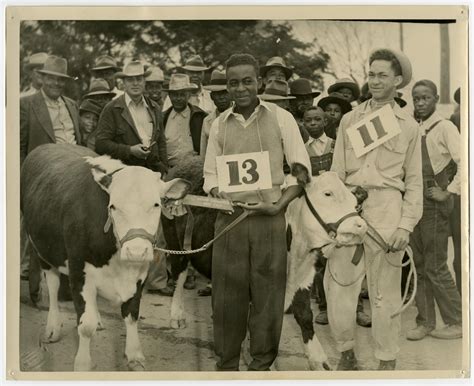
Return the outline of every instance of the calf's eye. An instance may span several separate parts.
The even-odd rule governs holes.
[[[116,209],[114,205],[112,204],[110,204],[109,207],[110,210],[115,210]]]
[[[154,206],[155,207],[159,207],[160,206],[159,203],[155,203]]]
[[[332,192],[326,191],[328,192],[324,192],[324,194],[327,198],[328,197],[332,196]]]

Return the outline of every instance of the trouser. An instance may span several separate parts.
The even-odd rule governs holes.
[[[451,211],[449,219],[454,250],[454,257],[453,266],[455,274],[457,288],[460,294],[462,294],[462,272],[461,239],[461,199],[460,195],[454,195],[454,201],[453,210]]]
[[[20,276],[24,276],[28,275],[29,269],[29,242],[28,235],[25,228],[23,220],[23,216],[21,214],[20,223]]]
[[[238,371],[241,345],[245,338],[248,326],[250,337],[250,354],[252,358],[248,370],[269,370],[278,353],[284,310],[284,301],[286,281],[287,256],[286,241],[286,226],[284,213],[282,212],[274,216],[252,216],[245,219],[225,234],[214,243],[212,269],[214,345],[217,358],[217,370]],[[241,214],[241,210],[236,210],[232,215],[218,214],[214,232],[219,232]]]
[[[328,258],[324,281],[328,306],[328,318],[330,327],[335,340],[337,350],[341,352],[354,348],[355,343],[354,339],[357,301],[365,273],[367,280],[372,316],[372,335],[375,342],[375,357],[380,360],[394,360],[399,350],[400,316],[390,317],[401,306],[401,270],[400,266],[404,251],[387,254],[368,237],[364,242],[364,256],[358,265],[354,265],[351,261],[355,247],[335,248]],[[362,215],[387,242],[397,228],[401,218],[402,200],[400,191],[387,189],[379,190],[370,189],[364,202]]]
[[[461,298],[447,264],[447,246],[449,234],[449,214],[452,208],[450,201],[440,202],[425,200],[422,218],[415,228],[410,240],[417,272],[418,286],[416,296],[416,305],[418,309],[417,324],[432,328],[436,327],[435,299],[444,323],[448,325],[462,324]]]
[[[167,264],[167,260],[166,255],[162,252],[155,250],[154,253],[154,258],[150,265],[148,272],[148,275],[146,283],[146,289],[161,289],[167,286],[168,277]],[[166,244],[163,233],[163,229],[161,223],[158,230],[157,242],[157,246],[161,248],[166,248]]]
[[[314,283],[318,292],[319,298],[319,302],[318,307],[320,311],[327,311],[327,301],[324,288],[324,277],[327,264],[327,260],[324,256],[319,256],[316,262],[316,271]],[[364,312],[363,301],[361,294],[359,294],[357,305],[357,312]]]

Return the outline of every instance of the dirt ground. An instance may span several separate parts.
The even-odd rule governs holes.
[[[169,327],[170,298],[154,294],[144,294],[141,305],[141,320],[139,324],[139,333],[146,361],[146,371],[213,371],[215,362],[213,347],[211,304],[211,297],[198,297],[197,290],[185,291],[185,303],[187,311],[187,329],[174,330]],[[22,371],[72,371],[74,358],[77,347],[76,317],[72,302],[61,303],[63,326],[60,342],[44,345],[39,343],[47,319],[47,297],[37,309],[32,306],[27,297],[28,291],[26,282],[21,282],[20,323],[20,346]],[[412,306],[402,314],[402,332],[400,338],[400,351],[397,362],[397,370],[437,370],[460,369],[462,356],[462,339],[446,341],[428,337],[421,341],[413,342],[406,340],[406,331],[415,326],[416,307]],[[97,332],[91,343],[91,354],[96,371],[127,371],[124,357],[125,335],[125,326],[120,314],[120,310],[99,299],[99,307],[105,329]],[[300,330],[292,315],[285,315],[279,354],[274,366],[275,371],[309,371],[309,365],[304,355]],[[356,353],[362,370],[373,370],[377,368],[378,362],[373,356],[371,328],[356,327]],[[317,335],[329,357],[329,364],[336,369],[339,356],[335,349],[329,326],[315,325]],[[199,278],[198,289],[205,286],[205,279]],[[316,315],[318,305],[313,302],[311,307]],[[246,369],[245,359],[241,360],[241,371]],[[365,309],[370,312],[369,302],[365,299]],[[48,293],[44,287],[43,294]]]

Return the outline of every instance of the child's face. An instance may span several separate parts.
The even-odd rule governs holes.
[[[315,138],[319,138],[323,134],[326,123],[326,119],[324,113],[321,109],[312,109],[304,113],[303,121],[305,129],[307,130],[311,137]]]
[[[341,107],[337,104],[333,103],[331,103],[327,105],[325,111],[329,116],[337,122],[338,122],[341,120],[342,116],[342,111]]]
[[[96,126],[97,128],[98,119],[97,115],[91,112],[85,111],[87,112],[81,112],[80,119],[80,123],[81,127],[85,132],[90,133],[95,130]]]

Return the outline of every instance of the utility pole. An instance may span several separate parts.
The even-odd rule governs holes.
[[[449,35],[448,24],[440,24],[440,103],[445,104],[450,103],[450,56]]]
[[[399,34],[400,47],[400,51],[402,51],[403,53],[404,47],[404,42],[403,23],[400,23]]]

